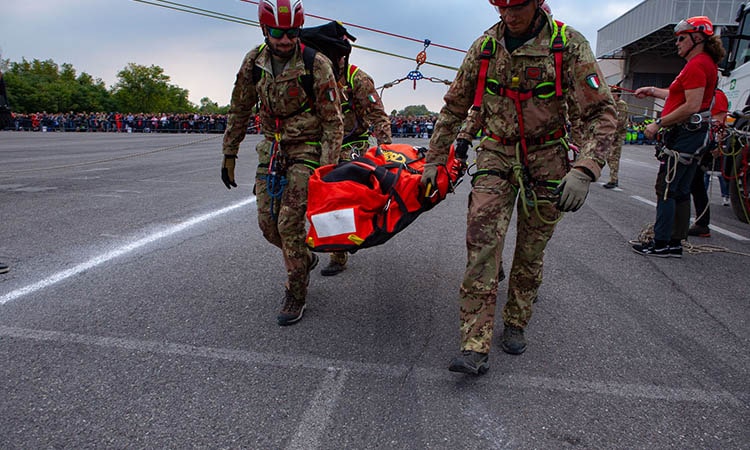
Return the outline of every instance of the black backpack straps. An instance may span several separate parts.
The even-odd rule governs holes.
[[[309,106],[312,108],[316,100],[313,83],[314,84],[313,72],[314,68],[314,62],[317,51],[311,47],[300,44],[302,48],[302,56],[305,68],[305,73],[300,80],[303,88],[309,99]]]

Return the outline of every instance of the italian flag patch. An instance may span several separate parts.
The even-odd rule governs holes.
[[[594,89],[598,89],[600,86],[600,82],[597,74],[591,74],[586,78],[586,82],[588,86]]]
[[[373,95],[368,95],[368,100],[372,103],[377,103],[377,101]]]

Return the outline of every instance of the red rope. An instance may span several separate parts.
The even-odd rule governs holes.
[[[409,37],[393,33],[347,22],[338,21],[344,25],[369,31],[386,35],[416,42],[423,43],[424,40]],[[431,45],[438,47],[463,53],[466,53],[466,50],[456,48],[439,44],[432,43]],[[315,18],[328,21],[335,21],[332,19],[316,15],[306,12],[305,15]],[[252,0],[241,0],[241,1],[257,5],[259,2]]]

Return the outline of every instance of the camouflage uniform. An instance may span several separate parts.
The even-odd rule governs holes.
[[[312,256],[306,244],[305,214],[307,205],[307,182],[317,164],[337,163],[343,135],[341,107],[332,68],[327,58],[316,53],[313,66],[313,91],[316,96],[310,108],[305,90],[299,80],[306,71],[299,46],[282,72],[274,77],[270,49],[266,46],[260,46],[246,55],[235,82],[223,145],[224,155],[236,155],[245,136],[247,125],[253,116],[253,107],[260,101],[261,130],[266,138],[256,146],[259,161],[254,192],[257,196],[258,222],[264,236],[268,241],[282,250],[288,278],[287,287],[294,298],[304,300],[307,288],[309,267]],[[279,138],[276,157],[283,163],[281,169],[286,172],[286,184],[279,199],[272,199],[266,177],[273,147],[277,134]],[[262,75],[256,84],[253,79],[253,65],[261,67]]]
[[[534,96],[521,103],[528,147],[528,173],[538,184],[532,189],[541,198],[550,200],[537,202],[538,212],[523,213],[524,197],[518,200],[518,229],[514,258],[509,281],[508,299],[502,314],[506,325],[523,328],[528,324],[532,313],[532,304],[542,280],[543,252],[554,231],[554,222],[561,214],[554,203],[558,200],[542,182],[561,179],[569,169],[566,146],[558,139],[547,138],[565,128],[567,122],[587,124],[581,132],[580,155],[574,166],[583,168],[595,178],[599,176],[616,129],[616,110],[608,88],[600,82],[603,78],[587,41],[580,33],[567,27],[567,47],[563,52],[563,98]],[[477,150],[477,170],[491,170],[496,174],[508,174],[521,167],[519,122],[512,98],[484,92],[481,109],[464,122],[472,105],[478,78],[482,45],[487,35],[497,41],[497,50],[490,60],[487,80],[495,80],[502,86],[531,89],[545,82],[555,82],[555,59],[549,49],[553,23],[549,15],[543,13],[539,19],[547,22],[539,34],[509,54],[504,44],[505,25],[500,21],[473,43],[444,99],[445,103],[435,128],[427,158],[428,162],[445,163],[450,145],[459,129],[470,134],[480,124],[486,134]],[[519,183],[515,176],[499,176],[491,174],[475,177],[469,201],[466,236],[468,259],[464,280],[460,289],[461,349],[488,354],[492,337],[500,261],[504,240],[518,195]]]
[[[364,153],[369,147],[370,127],[374,128],[372,134],[376,139],[378,145],[392,143],[391,125],[380,96],[375,88],[373,79],[361,69],[350,64],[345,69],[341,70],[342,76],[340,83],[342,94],[342,111],[344,115],[344,136],[340,160],[349,160]],[[331,262],[342,265],[346,264],[348,257],[346,252],[336,252],[331,254]]]
[[[610,175],[610,182],[618,184],[619,163],[621,155],[622,147],[627,131],[628,115],[628,104],[623,100],[619,98],[616,102],[618,122],[617,125],[617,133],[609,154],[607,158],[607,164],[609,165]]]

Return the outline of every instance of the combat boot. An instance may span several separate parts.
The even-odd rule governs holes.
[[[618,187],[618,182],[616,181],[610,181],[602,186],[607,189],[612,189]]]
[[[468,350],[463,350],[460,355],[452,359],[449,366],[449,371],[477,375],[481,375],[487,372],[489,368],[488,355],[485,353],[481,353]]]
[[[524,332],[523,328],[512,326],[506,324],[501,339],[501,347],[504,352],[515,355],[521,355],[526,349],[527,344],[524,336]]]
[[[277,317],[278,325],[285,326],[294,324],[302,318],[306,304],[305,299],[300,300],[295,298],[287,288],[285,291],[285,298],[283,306]]]
[[[334,276],[342,272],[346,269],[346,263],[348,259],[348,254],[341,252],[333,253],[331,255],[329,264],[320,271],[321,275],[326,276]]]

